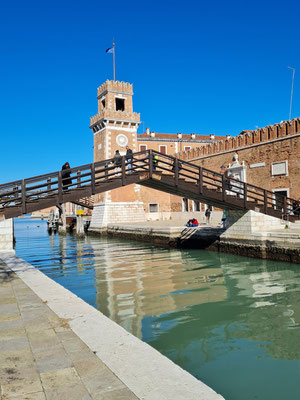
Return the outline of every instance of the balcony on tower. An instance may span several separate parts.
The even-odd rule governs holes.
[[[105,127],[119,125],[138,128],[140,121],[140,114],[133,111],[132,101],[133,91],[133,85],[129,83],[116,81],[112,81],[106,80],[97,90],[98,108],[98,112],[95,116],[91,117],[90,124],[90,128],[93,130],[94,134]]]

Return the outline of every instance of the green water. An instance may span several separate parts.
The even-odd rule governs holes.
[[[17,254],[41,270],[47,275],[85,300],[130,332],[155,348],[229,400],[248,400],[252,399],[267,400],[300,399],[300,301],[300,265],[251,259],[224,254],[197,250],[178,250],[162,248],[139,242],[93,237],[77,240],[71,236],[48,236],[45,222],[27,219],[15,220],[16,249]]]

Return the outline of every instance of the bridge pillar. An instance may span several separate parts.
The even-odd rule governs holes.
[[[66,226],[66,208],[65,204],[61,204],[61,210],[60,221],[61,219],[59,226],[59,233],[62,234],[66,234],[67,231]]]
[[[283,228],[283,224],[281,219],[261,213],[256,212],[252,210],[247,211],[239,210],[228,210],[227,213],[226,225],[227,229],[221,236],[223,238],[239,238],[243,239],[249,238],[249,235],[256,234]]]
[[[14,238],[13,219],[9,219],[5,220],[0,213],[0,252],[3,251],[7,252],[8,251],[14,251],[13,244]]]
[[[99,232],[106,231],[108,224],[113,223],[121,223],[128,224],[146,221],[146,217],[144,207],[142,202],[105,202],[94,204],[93,212],[90,226],[88,231],[92,231]]]

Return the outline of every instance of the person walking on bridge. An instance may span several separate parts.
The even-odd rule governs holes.
[[[121,168],[122,164],[122,157],[119,151],[120,150],[116,150],[114,156],[115,172],[116,176],[117,175]]]
[[[70,165],[67,161],[62,167],[62,175],[61,173],[62,178],[62,182],[63,190],[68,190],[69,185],[72,185],[72,180],[70,177],[71,173],[70,169]]]
[[[126,146],[126,156],[128,168],[128,173],[131,173],[132,171],[132,167],[133,153],[132,149],[129,148],[129,146]]]

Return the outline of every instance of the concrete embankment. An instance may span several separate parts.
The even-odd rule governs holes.
[[[135,225],[121,225],[112,224],[108,225],[106,233],[109,236],[143,241],[165,246],[176,247],[191,247],[204,249],[208,247],[218,240],[219,240],[220,236],[224,231],[224,229],[206,226],[194,227],[172,226],[162,226],[151,224],[143,227]]]
[[[159,245],[181,248],[191,248],[206,249],[255,258],[259,258],[296,263],[300,263],[300,225],[297,231],[294,225],[290,224],[290,228],[285,229],[285,224],[279,229],[267,232],[250,232],[246,233],[241,231],[225,230],[218,227],[211,227],[204,225],[194,228],[189,228],[173,221],[146,221],[142,227],[140,224],[109,224],[106,230],[101,233],[112,237],[149,242]],[[91,232],[91,234],[97,234],[97,232]]]
[[[2,299],[0,325],[0,340],[4,334],[5,341],[1,356],[2,364],[6,366],[6,373],[1,376],[1,393],[8,398],[15,395],[19,398],[42,399],[58,399],[69,398],[73,400],[92,399],[108,399],[183,400],[220,400],[224,398],[151,347],[132,335],[100,312],[11,252],[7,253],[1,252],[2,268],[0,276],[0,294]]]

